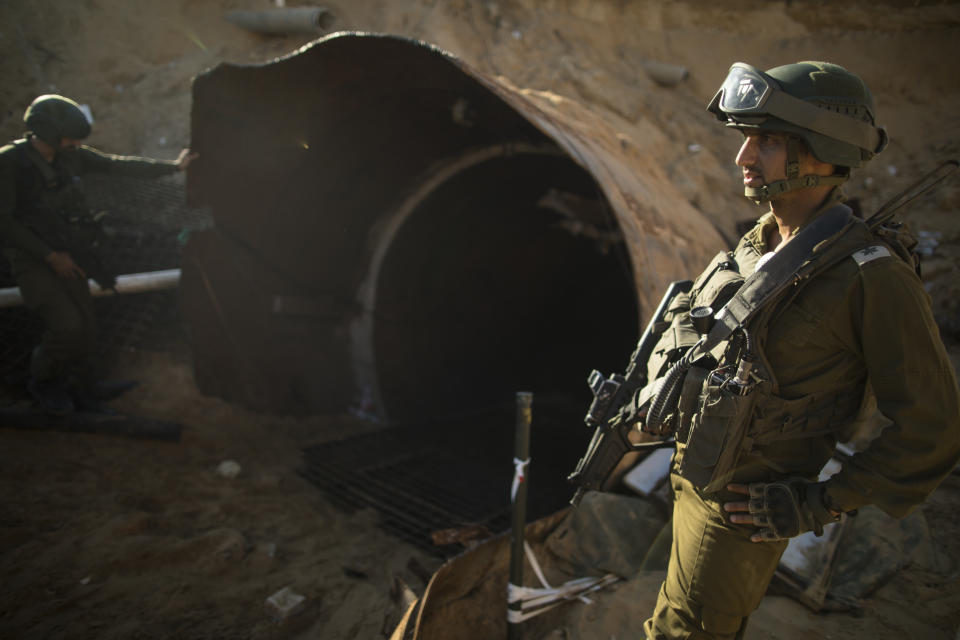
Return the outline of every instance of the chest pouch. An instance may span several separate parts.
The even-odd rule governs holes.
[[[680,430],[678,434],[677,472],[699,489],[708,493],[722,489],[733,476],[743,440],[750,424],[754,405],[758,394],[754,392],[741,395],[729,382],[728,372],[719,368],[703,376],[700,393],[696,394],[686,383],[694,383],[690,377],[685,382],[684,396],[693,392],[693,397],[683,397],[680,402],[681,411]],[[695,406],[695,411],[689,415],[687,428],[684,429],[683,407]]]
[[[706,269],[695,281],[690,293],[690,308],[703,307],[711,307],[715,310],[721,309],[735,294],[746,280],[740,272],[732,254],[727,252],[720,252],[713,259]]]
[[[666,375],[669,379],[669,391],[662,398],[658,397],[650,411],[653,432],[661,434],[688,429],[692,412],[689,407],[681,411],[680,402],[696,395],[707,374],[701,372],[693,373],[685,369],[677,372],[675,367],[668,372],[666,367],[677,361],[680,356],[699,341],[702,333],[695,329],[688,310],[701,307],[719,310],[734,296],[746,279],[740,274],[732,253],[720,252],[711,261],[704,271],[693,284],[686,303],[686,311],[675,318],[654,350],[648,365],[648,372],[651,379]],[[708,372],[715,363],[704,366]]]
[[[669,307],[665,317],[670,323],[663,331],[660,338],[654,347],[647,363],[648,379],[652,380],[662,376],[670,365],[699,340],[699,336],[690,322],[687,311],[690,307],[690,298],[688,293],[682,293],[675,297]]]
[[[680,447],[687,442],[693,418],[700,412],[701,392],[707,377],[710,373],[710,369],[694,365],[690,368],[685,377],[677,406],[675,415],[676,425],[675,437]]]

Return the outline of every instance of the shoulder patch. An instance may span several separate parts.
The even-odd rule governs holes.
[[[860,267],[873,260],[884,257],[890,257],[891,254],[888,248],[881,245],[874,245],[853,253],[851,257],[855,260]]]

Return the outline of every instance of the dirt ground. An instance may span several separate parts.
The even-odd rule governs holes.
[[[116,408],[185,424],[179,444],[51,432],[0,430],[0,638],[383,638],[396,614],[395,580],[402,580],[419,594],[438,560],[381,533],[372,512],[340,513],[296,472],[304,446],[373,428],[357,419],[336,416],[297,420],[250,413],[196,392],[188,357],[147,351],[124,354],[115,375],[140,379],[143,385],[116,403]],[[654,157],[680,192],[732,240],[736,223],[756,216],[757,210],[740,196],[733,158],[739,137],[722,129],[704,109],[731,62],[742,60],[763,68],[803,59],[828,59],[860,73],[875,94],[880,121],[890,131],[891,146],[851,181],[850,189],[868,212],[927,171],[960,153],[960,79],[955,70],[960,32],[960,3],[925,0],[827,2],[823,0],[729,1],[450,0],[326,2],[333,15],[332,29],[387,32],[429,41],[516,86],[563,95],[616,124],[644,156]],[[0,133],[6,141],[21,134],[23,109],[38,94],[57,91],[91,106],[96,125],[89,143],[108,151],[171,158],[190,143],[190,87],[193,76],[221,62],[260,63],[292,51],[315,36],[267,37],[246,32],[223,19],[226,10],[270,8],[268,0],[0,0]],[[784,598],[769,598],[755,617],[749,638],[955,638],[960,620],[960,476],[953,474],[924,506],[940,561],[935,569],[911,565],[866,600],[861,618],[844,614],[814,615]],[[955,365],[960,365],[960,214],[960,181],[956,177],[912,204],[907,217],[925,239],[925,281]],[[265,612],[264,599],[287,585],[307,598],[304,612],[280,625]],[[642,69],[647,59],[681,65],[690,70],[687,80],[674,88],[657,85]],[[243,470],[232,479],[215,472],[225,460],[237,461]]]

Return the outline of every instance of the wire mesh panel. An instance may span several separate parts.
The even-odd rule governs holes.
[[[505,409],[461,418],[392,428],[305,448],[300,474],[318,487],[335,504],[346,509],[371,508],[378,512],[380,528],[428,552],[447,558],[464,550],[460,544],[436,544],[432,534],[446,529],[462,529],[465,534],[481,529],[490,534],[502,533],[510,527],[511,511],[510,491],[514,473],[513,454],[515,423],[514,412]],[[532,424],[527,513],[529,522],[566,507],[573,491],[565,479],[576,460],[576,453],[557,446],[558,434],[571,425],[580,430],[578,415],[565,410],[541,410],[536,413]],[[583,442],[575,441],[578,452]]]
[[[301,474],[321,489],[333,503],[345,509],[372,508],[380,514],[380,526],[388,532],[431,553],[446,555],[460,551],[462,547],[439,547],[433,544],[431,535],[434,531],[471,525],[483,526],[492,532],[503,531],[509,524],[509,489],[512,470],[508,451],[497,460],[469,457],[451,448],[430,429],[412,427],[391,429],[310,448],[305,451]]]

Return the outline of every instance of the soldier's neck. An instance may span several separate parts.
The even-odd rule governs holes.
[[[30,143],[46,162],[52,164],[56,156],[56,150],[53,146],[48,144],[34,135],[29,138]]]
[[[791,240],[802,226],[806,224],[823,205],[832,189],[828,187],[814,187],[789,193],[771,202],[771,211],[777,224],[777,228],[772,228],[766,240],[768,251],[774,251]]]

